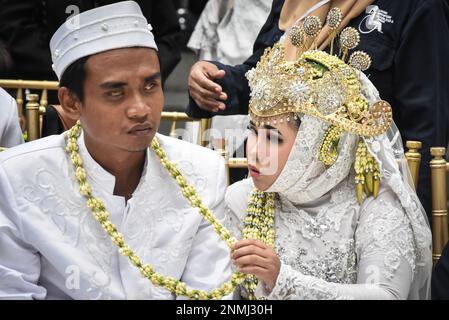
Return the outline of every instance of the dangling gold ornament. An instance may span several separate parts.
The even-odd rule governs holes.
[[[306,17],[303,24],[303,28],[306,35],[308,37],[312,40],[312,48],[316,49],[316,46],[315,39],[319,33],[321,29],[322,25],[320,18],[316,16],[310,16]]]
[[[355,28],[351,27],[346,27],[340,34],[340,43],[341,49],[343,54],[342,55],[341,60],[345,61],[348,51],[358,46],[358,45],[360,41],[360,37],[359,33]]]
[[[371,58],[366,52],[362,51],[356,51],[351,54],[351,55],[349,59],[349,63],[352,67],[361,71],[366,71],[371,65]]]
[[[300,26],[296,25],[291,28],[289,35],[290,40],[292,44],[292,45],[296,47],[296,59],[300,58],[299,57],[305,49],[306,35],[303,28]]]
[[[337,149],[340,138],[343,131],[339,128],[334,126],[330,126],[326,131],[320,145],[319,152],[319,160],[327,166],[331,166],[337,161],[338,157],[338,151]]]
[[[365,193],[367,197],[373,195],[374,198],[377,198],[379,192],[380,180],[381,176],[380,171],[378,164],[374,158],[369,152],[363,139],[360,139],[356,153],[356,157],[354,165],[355,172],[356,194],[357,200],[360,205],[363,200],[363,193]]]
[[[334,41],[338,31],[338,27],[339,27],[342,21],[343,17],[343,15],[341,11],[338,7],[335,7],[330,10],[327,16],[326,22],[328,26],[331,30],[329,37],[330,37],[330,55],[334,55],[333,54]]]

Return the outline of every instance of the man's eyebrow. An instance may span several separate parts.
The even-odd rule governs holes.
[[[104,89],[118,89],[123,87],[127,85],[127,83],[125,82],[113,81],[109,81],[101,84],[100,87]],[[162,73],[158,72],[145,77],[144,80],[146,82],[152,82],[150,81],[161,79],[161,74]]]
[[[110,81],[109,82],[105,82],[100,85],[101,88],[106,89],[118,89],[123,87],[127,85],[128,84],[124,82],[120,82]]]
[[[151,75],[144,78],[145,83],[146,82],[150,82],[154,80],[158,80],[161,79],[161,74],[162,73],[159,72],[155,73]]]

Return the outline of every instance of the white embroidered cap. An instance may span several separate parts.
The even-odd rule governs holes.
[[[124,1],[117,3],[104,6],[83,12],[70,18],[63,24],[58,29],[50,40],[50,47],[53,64],[52,66],[59,79],[67,67],[78,59],[94,54],[114,49],[133,47],[147,47],[157,50],[157,46],[151,31],[152,27],[148,23],[139,6],[135,1]]]

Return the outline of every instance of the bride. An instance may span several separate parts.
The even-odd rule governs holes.
[[[247,144],[248,165],[251,177],[228,187],[226,202],[229,209],[228,224],[235,234],[241,234],[243,239],[234,244],[232,258],[237,270],[250,276],[240,288],[242,298],[296,299],[428,299],[431,268],[431,235],[425,213],[410,182],[400,136],[391,116],[391,106],[379,98],[378,91],[363,73],[356,69],[365,70],[371,61],[365,52],[353,52],[347,65],[345,55],[358,44],[358,35],[355,29],[347,28],[340,33],[341,58],[317,50],[303,51],[305,41],[313,41],[315,17],[308,17],[304,22],[304,27],[294,27],[271,49],[267,49],[257,66],[247,74],[251,88],[249,137]],[[297,49],[297,59],[287,59],[285,47],[294,45]],[[338,12],[331,10],[337,16],[328,18],[328,25],[338,23]]]

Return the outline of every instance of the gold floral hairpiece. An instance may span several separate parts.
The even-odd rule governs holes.
[[[343,17],[339,8],[332,8],[329,13],[326,21],[330,29],[331,53],[315,49],[305,51],[306,43],[314,42],[321,29],[321,20],[317,17],[307,17],[302,26],[296,25],[292,27],[287,35],[291,42],[297,49],[297,59],[289,62],[285,57],[285,48],[282,41],[267,49],[255,68],[248,71],[247,76],[251,90],[249,106],[250,118],[259,126],[268,125],[291,120],[299,115],[308,115],[319,119],[330,125],[323,137],[319,150],[319,159],[327,166],[334,164],[338,157],[337,147],[342,134],[346,132],[362,137],[373,137],[386,133],[392,122],[392,109],[388,102],[381,100],[370,104],[364,93],[365,89],[358,72],[367,70],[371,64],[371,59],[368,54],[362,51],[354,51],[347,60],[349,51],[357,47],[360,41],[360,35],[354,27],[344,28],[337,37],[337,32]],[[362,139],[357,149],[355,165],[357,190],[357,199],[361,203],[363,194],[377,196],[380,176],[380,171],[377,163],[366,148]],[[339,38],[339,56],[333,54],[334,41]]]

